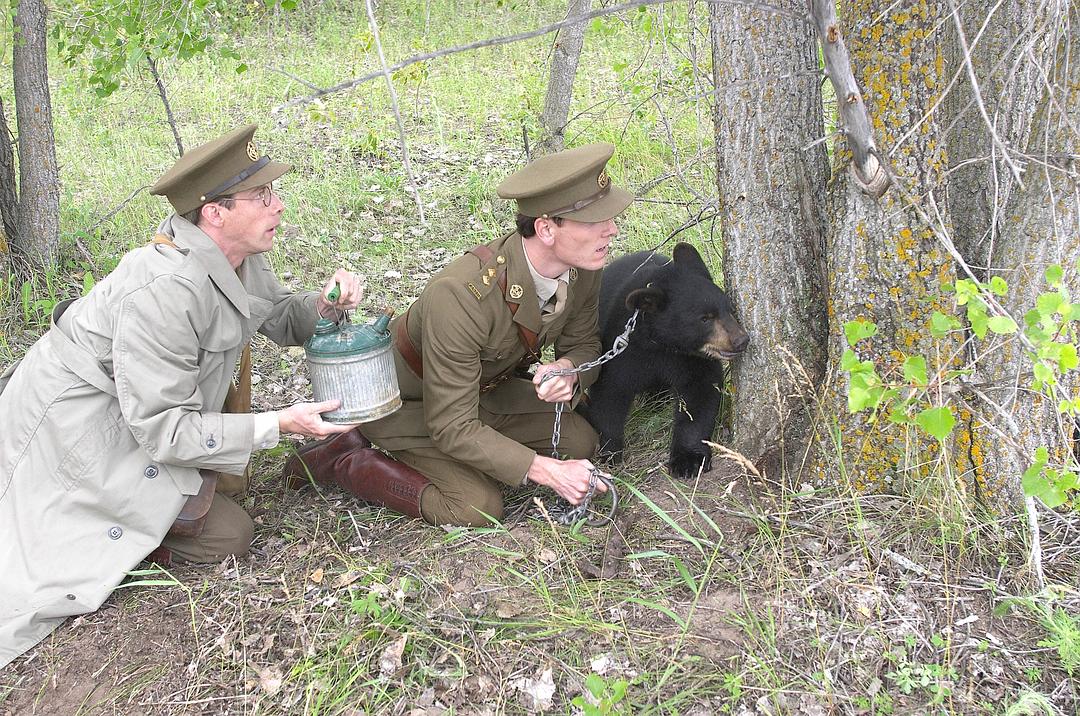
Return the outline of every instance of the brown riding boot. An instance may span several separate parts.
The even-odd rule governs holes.
[[[333,482],[333,463],[343,455],[357,449],[370,448],[371,444],[356,428],[303,446],[285,462],[282,476],[288,487],[295,489],[309,483],[309,476],[317,482],[325,484]]]
[[[392,458],[374,448],[368,448],[353,451],[341,457],[333,466],[333,481],[345,489],[363,500],[380,505],[412,517],[423,519],[420,507],[421,493],[431,483],[425,476],[406,464]]]

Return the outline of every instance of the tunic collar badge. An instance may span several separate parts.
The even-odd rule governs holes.
[[[509,297],[516,300],[521,298],[524,292],[522,287],[518,284],[514,284],[510,286],[508,293]]]
[[[576,280],[578,276],[578,272],[576,267],[571,267],[569,270],[569,279],[571,282]]]

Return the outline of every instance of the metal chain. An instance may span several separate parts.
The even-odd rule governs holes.
[[[618,503],[618,498],[613,481],[610,476],[595,468],[590,473],[589,488],[585,497],[577,506],[570,507],[568,502],[566,508],[559,510],[553,510],[554,519],[562,525],[571,525],[584,518],[595,491],[596,482],[601,480],[607,487],[612,500],[611,508],[605,517],[586,521],[586,525],[592,527],[600,526],[613,519]],[[541,380],[540,386],[551,378],[574,374],[579,374],[597,367],[613,359],[623,352],[629,344],[629,336],[635,328],[640,311],[636,309],[627,321],[623,332],[614,339],[612,347],[596,359],[572,368],[561,368],[546,373]],[[556,404],[552,440],[552,457],[558,459],[558,445],[561,438],[561,421],[565,402],[561,401]]]

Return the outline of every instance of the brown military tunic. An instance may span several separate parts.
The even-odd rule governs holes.
[[[489,245],[493,253],[487,262],[472,253],[465,254],[436,274],[407,312],[397,317],[389,330],[396,336],[399,321],[406,321],[408,335],[423,361],[423,380],[413,372],[395,345],[395,363],[404,406],[397,412],[360,428],[369,439],[427,476],[433,484],[423,492],[421,507],[425,519],[437,523],[474,524],[487,522],[485,516],[502,517],[502,502],[498,483],[521,486],[536,453],[550,454],[555,404],[540,401],[530,379],[514,374],[526,351],[519,334],[519,324],[538,334],[541,346],[554,346],[554,359],[568,358],[575,366],[596,359],[600,350],[597,313],[600,271],[571,270],[564,305],[550,320],[543,320],[519,233],[513,233]],[[559,451],[565,458],[590,458],[595,450],[597,437],[587,422],[568,409],[563,416]],[[579,375],[579,395],[596,377],[595,370]],[[505,296],[498,279],[505,272]],[[507,302],[519,305],[513,314]]]

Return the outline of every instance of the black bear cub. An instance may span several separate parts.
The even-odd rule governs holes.
[[[677,397],[669,464],[672,475],[686,478],[711,469],[711,449],[702,441],[711,439],[720,406],[724,373],[723,362],[735,358],[745,350],[750,338],[734,317],[729,297],[714,282],[699,253],[690,244],[678,243],[673,250],[673,259],[647,251],[621,257],[603,270],[600,294],[599,321],[604,351],[609,350],[635,308],[641,311],[625,352],[602,366],[600,377],[590,390],[583,412],[600,435],[600,454],[620,461],[624,443],[624,425],[633,401],[637,394],[669,390]]]

